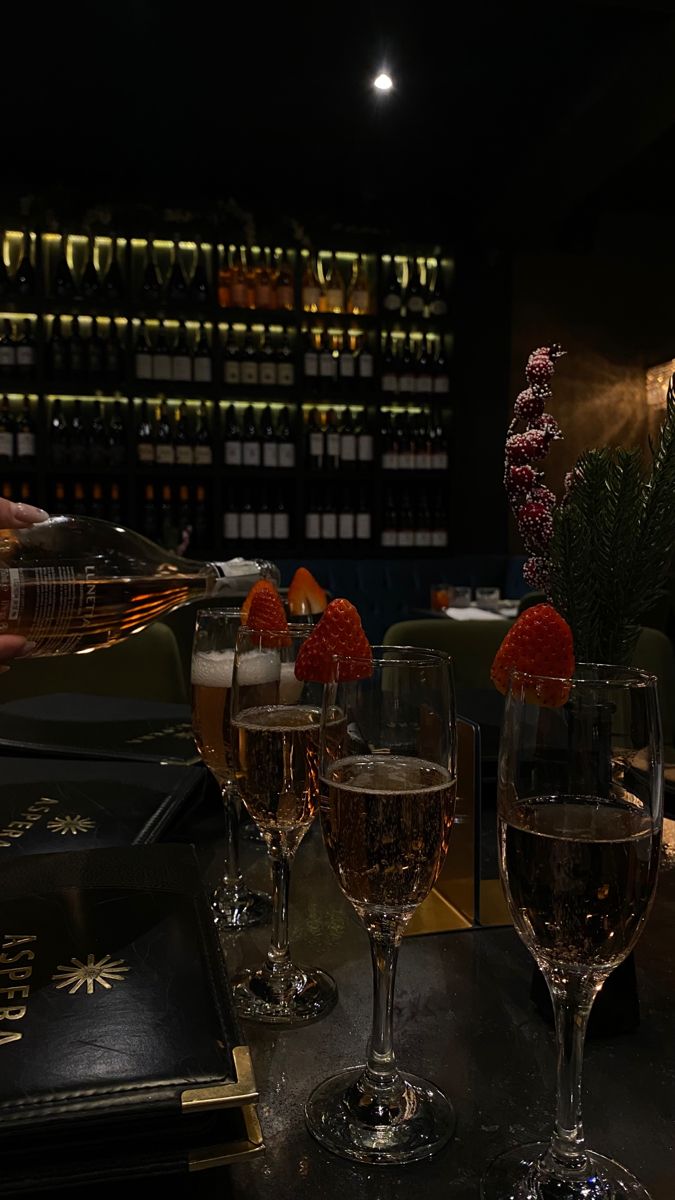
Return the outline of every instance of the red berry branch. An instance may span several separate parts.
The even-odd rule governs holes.
[[[529,356],[526,369],[527,386],[516,398],[513,418],[507,432],[505,466],[505,485],[508,499],[529,556],[523,570],[525,581],[533,587],[547,590],[550,577],[550,565],[548,550],[553,532],[553,514],[557,501],[555,495],[544,483],[543,472],[539,465],[548,453],[552,442],[563,437],[557,421],[544,409],[552,394],[550,385],[555,369],[554,363],[564,352],[558,344],[540,347]]]

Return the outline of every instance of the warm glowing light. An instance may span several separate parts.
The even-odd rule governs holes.
[[[387,72],[383,71],[377,75],[373,81],[373,87],[380,92],[390,92],[393,88],[393,81],[390,75]]]

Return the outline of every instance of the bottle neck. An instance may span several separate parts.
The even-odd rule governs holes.
[[[211,562],[206,564],[208,572],[213,581],[212,592],[230,592],[244,594],[258,581],[263,578],[269,579],[277,587],[280,581],[280,572],[276,566],[266,561],[257,559],[247,560],[238,557],[225,561]]]

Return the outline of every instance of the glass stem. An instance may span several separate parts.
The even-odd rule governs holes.
[[[366,1071],[368,1082],[379,1092],[393,1089],[399,1081],[393,1045],[393,1005],[396,969],[401,935],[370,931],[370,942],[373,970],[373,1022]]]
[[[233,888],[241,884],[243,879],[239,863],[239,820],[237,806],[238,799],[236,789],[224,784],[221,790],[223,799],[225,822],[225,844],[224,883]]]
[[[557,1047],[557,1095],[555,1128],[549,1149],[544,1157],[543,1166],[554,1174],[572,1174],[583,1170],[585,1162],[585,1145],[581,1114],[581,1091],[584,1045],[588,1020],[593,1002],[603,982],[587,977],[563,977],[547,976],[554,1011]]]
[[[271,855],[272,861],[272,901],[273,905],[271,942],[267,953],[268,963],[274,971],[290,963],[288,931],[288,916],[290,873],[290,860],[285,854],[278,852]]]

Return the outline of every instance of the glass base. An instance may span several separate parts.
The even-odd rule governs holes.
[[[618,1163],[594,1152],[586,1152],[586,1168],[576,1176],[565,1177],[555,1176],[541,1168],[540,1160],[549,1148],[549,1143],[536,1143],[515,1148],[501,1155],[492,1162],[481,1182],[481,1200],[650,1200],[649,1194],[641,1183]]]
[[[382,1166],[402,1164],[426,1158],[442,1149],[452,1137],[455,1126],[455,1114],[447,1098],[429,1082],[408,1074],[400,1075],[402,1088],[384,1102],[369,1090],[364,1066],[356,1066],[330,1078],[313,1091],[305,1105],[305,1116],[308,1129],[320,1144],[337,1155],[359,1162]]]
[[[211,908],[217,927],[225,929],[241,929],[270,922],[272,907],[270,895],[252,891],[244,887],[236,888],[222,884],[212,893]]]
[[[246,970],[234,976],[231,984],[236,1009],[240,1017],[258,1022],[284,1026],[303,1025],[323,1017],[335,1004],[337,997],[337,987],[331,976],[319,969],[307,969],[288,963],[283,970],[274,971],[266,963],[259,967]]]

